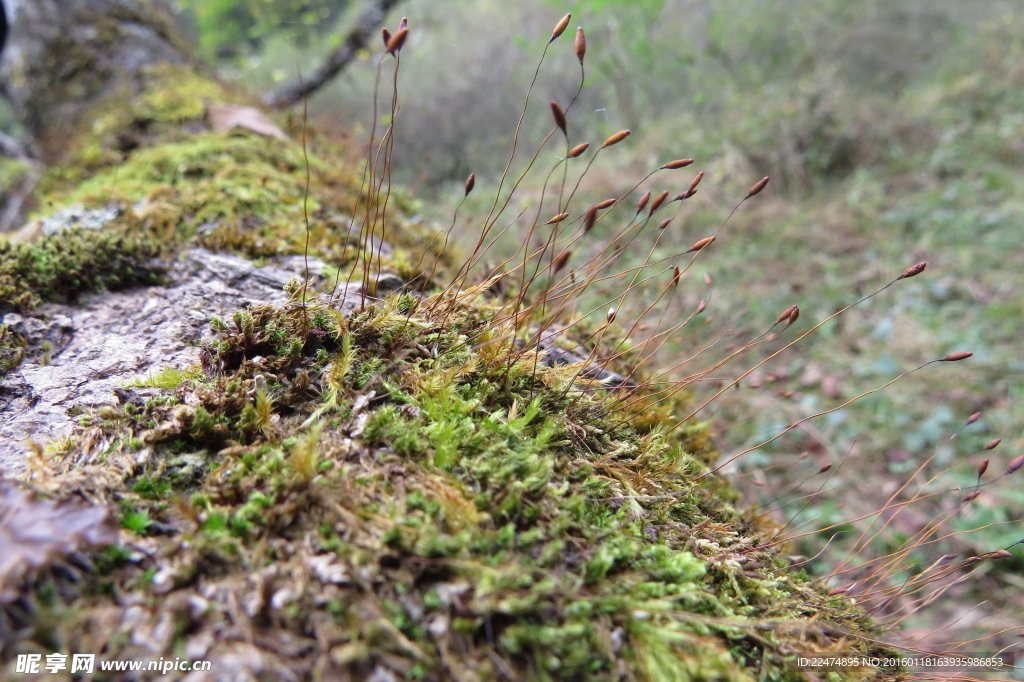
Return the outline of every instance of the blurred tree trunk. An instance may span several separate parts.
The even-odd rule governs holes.
[[[42,150],[44,159],[58,159],[67,137],[78,126],[80,114],[115,88],[138,87],[140,71],[148,65],[159,63],[190,63],[190,51],[178,28],[165,0],[1,0],[9,25],[7,42],[0,60],[0,80],[4,94],[22,125]]]
[[[193,59],[191,47],[181,34],[169,6],[171,0],[0,0],[9,25],[7,44],[0,58],[0,88],[21,122],[49,159],[59,156],[62,141],[78,123],[77,117],[88,105],[102,99],[112,88],[139,83],[139,70],[154,63],[199,64]],[[375,31],[399,0],[372,0],[340,45],[304,83],[291,84],[267,97],[275,106],[288,106],[297,103],[343,71],[369,45]]]
[[[368,5],[356,24],[351,28],[343,42],[325,58],[323,64],[319,67],[306,79],[289,84],[268,96],[265,100],[274,107],[286,107],[295,105],[319,89],[343,71],[358,55],[362,51],[367,49],[376,29],[382,25],[388,12],[402,0],[373,0]]]

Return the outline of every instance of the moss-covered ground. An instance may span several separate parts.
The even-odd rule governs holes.
[[[107,99],[85,118],[90,123],[73,138],[64,161],[48,169],[40,183],[37,213],[21,234],[32,239],[0,240],[0,311],[32,309],[43,301],[72,301],[84,292],[153,283],[185,243],[256,258],[306,252],[306,218],[308,214],[309,252],[342,269],[358,256],[359,217],[378,208],[361,189],[358,165],[342,146],[324,141],[297,121],[292,121],[296,140],[268,137],[240,128],[225,133],[209,130],[207,106],[248,99],[214,81],[180,67],[160,66],[146,72],[147,83],[138,94],[127,93]],[[421,274],[409,263],[408,246],[424,240],[422,228],[406,223],[387,238],[395,249],[382,267],[410,281]],[[57,212],[88,212],[102,209],[113,211],[106,219],[72,229],[45,219]],[[392,215],[404,205],[400,193],[391,198]],[[300,140],[305,135],[311,153],[305,154]],[[305,193],[307,168],[310,174],[309,193]]]
[[[201,371],[148,382],[181,384],[144,400],[127,391],[122,404],[82,418],[82,434],[67,444],[62,466],[44,486],[114,503],[122,510],[125,542],[96,556],[104,570],[81,576],[67,600],[32,597],[33,624],[20,652],[32,646],[103,652],[110,657],[190,655],[220,661],[243,646],[267,669],[286,669],[318,679],[364,679],[380,666],[411,679],[805,679],[794,667],[796,651],[871,651],[872,626],[851,602],[792,572],[772,552],[758,549],[764,532],[731,507],[728,485],[714,476],[701,478],[703,433],[667,437],[657,426],[640,431],[604,415],[601,393],[565,391],[576,367],[534,368],[532,352],[512,361],[482,293],[449,310],[399,294],[346,318],[320,304],[256,307],[214,324],[217,337],[201,350]]]
[[[21,600],[3,607],[5,654],[96,651],[104,658],[188,657],[209,659],[226,676],[247,668],[266,679],[365,679],[384,670],[407,679],[809,680],[795,665],[798,652],[875,652],[878,632],[852,601],[793,571],[764,543],[773,533],[733,507],[734,495],[725,479],[704,473],[714,454],[701,427],[667,432],[682,403],[651,409],[573,380],[581,366],[548,367],[514,343],[486,289],[469,289],[457,301],[398,293],[344,317],[324,298],[293,285],[290,305],[253,307],[217,321],[192,370],[150,376],[151,394],[125,387],[119,405],[81,414],[79,432],[49,448],[56,461],[36,466],[34,485],[52,495],[77,495],[118,508],[124,530],[121,544],[81,555],[25,584]],[[7,246],[0,253],[0,307],[28,309],[45,299],[71,300],[80,290],[145,282],[184,245],[194,242],[259,258],[304,251],[306,232],[303,203],[309,214],[310,251],[340,269],[359,254],[346,226],[366,206],[353,165],[310,159],[310,195],[304,196],[306,159],[296,142],[204,130],[202,107],[156,88],[137,101],[112,105],[71,152],[67,167],[45,177],[40,210],[118,206],[118,215],[100,230],[80,230]],[[417,275],[400,248],[417,240],[413,228],[397,226],[387,237],[398,247],[387,265],[409,282]],[[817,679],[879,678],[878,671],[847,670]],[[205,81],[190,90],[218,100],[222,91]],[[154,85],[179,76],[172,72],[153,72]],[[123,264],[110,268],[110,252]]]

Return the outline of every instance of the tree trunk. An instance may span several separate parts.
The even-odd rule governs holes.
[[[7,41],[0,63],[0,77],[5,95],[25,128],[40,144],[48,158],[58,158],[63,147],[61,137],[74,130],[82,113],[109,94],[114,87],[137,86],[140,71],[147,66],[159,63],[185,64],[189,61],[188,48],[180,36],[174,20],[162,0],[2,0],[9,27]]]

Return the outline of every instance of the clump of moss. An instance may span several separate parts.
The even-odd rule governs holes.
[[[99,553],[69,581],[25,586],[17,607],[37,628],[1,634],[14,654],[44,646],[130,659],[187,652],[228,667],[217,674],[242,677],[248,665],[274,677],[453,679],[807,679],[792,661],[799,651],[878,652],[876,630],[853,603],[790,571],[763,542],[757,524],[732,507],[730,486],[707,469],[712,453],[702,426],[671,432],[685,396],[662,404],[640,391],[624,402],[576,376],[579,366],[547,367],[536,348],[510,343],[514,325],[484,300],[482,286],[443,300],[402,293],[375,300],[346,317],[302,286],[285,307],[254,306],[217,321],[193,371],[141,380],[159,396],[119,390],[120,404],[80,414],[81,432],[63,442],[56,472],[39,483],[54,493],[80,495],[120,510],[125,544]],[[154,71],[151,86],[127,106],[95,116],[94,135],[74,150],[74,169],[46,177],[46,206],[121,207],[114,236],[143,227],[145,239],[126,261],[137,267],[149,246],[168,254],[190,241],[259,258],[305,250],[343,268],[384,231],[355,242],[348,228],[376,210],[379,199],[362,196],[351,171],[310,159],[292,142],[203,131],[205,99],[222,93],[208,81],[167,93],[157,86],[175,71]],[[92,279],[86,253],[46,258],[46,239],[0,258],[67,292],[121,282]],[[382,265],[410,280],[421,274],[397,248]],[[22,271],[12,270],[10,304],[28,307],[36,301],[14,288]],[[413,229],[389,231],[391,244],[416,241]]]
[[[124,220],[121,224],[98,230],[78,228],[59,234],[46,235],[34,243],[12,243],[0,241],[0,311],[31,309],[43,301],[73,301],[84,291],[157,283],[163,266],[157,259],[166,252],[166,247],[147,230],[130,229],[131,221]]]
[[[185,140],[204,128],[207,104],[231,101],[250,101],[247,96],[187,66],[157,64],[140,70],[137,79],[123,84],[120,90],[109,94],[81,118],[84,122],[71,138],[60,164],[48,169],[41,183],[41,193],[45,196],[64,188],[72,187],[106,169],[116,168],[137,150]]]
[[[26,345],[26,341],[23,336],[15,332],[7,324],[0,324],[0,378],[4,377],[21,362]]]
[[[178,66],[162,65],[144,71],[142,89],[109,98],[89,117],[90,127],[80,131],[65,163],[48,169],[40,183],[38,203],[48,214],[105,210],[114,216],[98,230],[73,230],[41,237],[34,243],[0,243],[0,309],[28,310],[43,300],[72,301],[82,292],[156,282],[159,266],[153,259],[170,256],[190,244],[255,258],[306,253],[306,215],[309,219],[309,255],[318,256],[334,268],[344,269],[361,256],[357,241],[359,212],[377,209],[360,191],[354,163],[325,163],[315,153],[320,142],[313,131],[307,131],[314,153],[307,159],[298,141],[263,137],[249,132],[224,133],[209,131],[205,118],[208,104],[238,101],[239,96],[217,82]],[[425,230],[392,217],[397,229],[381,268],[408,281],[424,276],[405,250],[430,239]],[[451,256],[443,253],[437,275],[443,277]],[[312,178],[310,195],[304,192],[307,166]],[[345,159],[345,151],[330,147],[331,157]],[[432,264],[433,258],[420,258],[420,263]]]
[[[207,641],[204,657],[216,660],[245,641],[267,668],[332,678],[361,678],[381,669],[413,679],[485,678],[586,679],[805,679],[792,666],[792,651],[871,649],[871,627],[851,603],[788,571],[771,552],[760,548],[756,530],[721,496],[722,480],[708,475],[699,453],[689,452],[648,415],[644,431],[630,427],[631,412],[608,415],[599,395],[566,385],[566,370],[535,365],[531,352],[510,358],[508,344],[493,335],[493,308],[467,300],[450,312],[397,294],[346,318],[324,305],[294,300],[283,308],[256,306],[215,324],[216,336],[201,352],[202,373],[189,375],[161,401],[126,400],[88,421],[97,434],[76,443],[58,487],[120,502],[125,524],[147,550],[139,559],[82,580],[79,599],[32,605],[54,627],[46,634],[58,648],[79,650],[102,644],[111,657],[138,654],[128,631],[142,634],[163,655],[197,641]],[[109,593],[132,593],[135,610],[113,605]],[[168,617],[179,624],[169,632],[158,628]]]

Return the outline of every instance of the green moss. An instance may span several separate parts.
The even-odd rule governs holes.
[[[573,384],[575,368],[547,368],[533,350],[508,344],[509,329],[479,288],[464,290],[459,303],[394,294],[345,317],[292,286],[287,306],[254,306],[213,322],[201,372],[164,371],[139,382],[166,391],[142,405],[107,406],[82,416],[84,433],[68,443],[61,466],[73,475],[52,477],[51,488],[121,505],[123,526],[140,536],[166,534],[137,560],[110,564],[109,576],[87,573],[80,598],[35,594],[40,619],[54,622],[46,640],[51,650],[104,651],[111,657],[140,657],[129,630],[171,623],[175,633],[210,637],[213,660],[233,641],[221,634],[237,627],[265,661],[300,674],[317,668],[325,679],[366,678],[380,665],[411,678],[661,679],[804,680],[792,663],[794,650],[878,650],[876,632],[853,603],[783,569],[750,519],[732,508],[729,483],[707,471],[715,456],[704,424],[669,429],[688,409],[685,394],[666,401],[640,390],[623,399]],[[175,70],[155,70],[139,96],[96,114],[67,171],[53,171],[45,180],[45,207],[120,207],[104,230],[78,230],[0,251],[0,292],[7,307],[31,308],[45,295],[69,301],[77,291],[132,283],[144,264],[194,243],[256,257],[304,251],[308,211],[310,250],[344,272],[358,255],[346,216],[368,209],[351,168],[310,157],[311,194],[305,198],[305,158],[296,142],[200,131],[206,105],[225,96],[219,85],[199,78],[187,88],[167,86]],[[419,229],[395,221],[384,236],[399,247],[384,265],[411,280],[424,274],[399,248],[423,240]],[[134,604],[132,624],[97,627],[127,602]],[[171,637],[162,655],[180,649],[180,638]],[[159,601],[136,594],[160,586]],[[142,141],[124,145],[126,131]]]
[[[355,164],[325,163],[317,156],[317,148],[344,160],[346,152],[316,139],[315,131],[309,131],[311,191],[305,194],[307,163],[300,143],[240,131],[229,134],[209,131],[205,121],[207,105],[247,100],[218,83],[184,68],[163,65],[144,72],[140,89],[112,96],[83,120],[90,122],[78,135],[65,163],[49,168],[39,185],[38,218],[54,223],[52,232],[31,243],[0,243],[0,309],[28,310],[44,300],[73,301],[81,292],[155,283],[164,261],[190,243],[255,258],[306,252],[306,215],[309,218],[309,252],[345,271],[359,254],[348,216],[366,210],[366,196],[360,194]],[[388,238],[397,248],[381,267],[413,281],[423,273],[411,264],[402,245],[417,246],[428,237],[423,229],[392,216]],[[66,229],[67,215],[102,210],[110,215],[95,229]],[[442,277],[451,255],[443,256],[438,273]]]
[[[139,535],[145,535],[147,531],[152,524],[148,509],[144,509],[140,511],[135,511],[129,508],[125,512],[122,518],[122,524],[124,528],[133,532]]]
[[[194,379],[199,377],[199,372],[192,370],[186,370],[170,367],[157,371],[153,372],[146,376],[138,379],[127,384],[128,387],[134,387],[175,388],[187,380]]]
[[[187,140],[195,128],[203,126],[207,104],[237,102],[242,95],[187,66],[160,64],[141,70],[138,82],[125,83],[120,92],[112,93],[82,117],[83,123],[78,131],[71,136],[72,144],[60,166],[49,168],[40,185],[45,197],[61,187],[70,187],[106,168],[115,168],[137,149],[156,147],[164,143]]]
[[[30,178],[33,173],[33,169],[25,162],[3,156],[0,156],[0,189],[0,206],[2,206],[6,197],[5,193],[8,188],[17,188],[23,183]]]
[[[157,283],[163,267],[158,259],[165,253],[165,248],[151,232],[130,219],[123,219],[103,230],[77,228],[65,233],[45,236],[36,243],[18,243],[0,242],[0,310],[28,310],[44,301],[73,301],[84,291]]]
[[[0,324],[0,378],[4,377],[9,372],[18,366],[21,362],[26,344],[26,340],[19,334],[10,329],[8,325]]]
[[[556,369],[513,361],[479,341],[488,336],[493,311],[483,304],[466,304],[450,317],[421,305],[405,322],[397,296],[347,320],[315,304],[252,307],[215,326],[219,337],[208,347],[219,373],[189,379],[175,389],[187,398],[182,405],[152,403],[140,413],[109,407],[105,423],[150,447],[152,472],[101,493],[123,499],[126,526],[138,533],[173,526],[191,543],[183,555],[169,545],[152,559],[186,595],[193,584],[218,585],[229,594],[252,571],[301,572],[288,606],[275,613],[297,637],[318,611],[319,594],[334,589],[339,604],[358,604],[357,610],[333,608],[335,646],[349,652],[339,670],[358,670],[386,654],[428,677],[442,675],[453,652],[481,677],[493,676],[495,661],[518,677],[542,679],[616,679],[622,670],[633,679],[800,679],[787,652],[841,646],[862,651],[875,650],[863,618],[848,601],[781,569],[722,496],[724,482],[713,476],[696,480],[706,454],[686,451],[694,433],[669,437],[647,411],[607,414],[598,397],[565,389]],[[216,451],[188,476],[167,475],[183,469],[178,450],[200,438]],[[76,605],[78,616],[54,635],[69,647],[83,645],[80,626],[102,599]],[[125,564],[114,581],[136,586],[143,568]],[[378,575],[366,586],[331,582],[329,576]],[[199,628],[217,628],[215,614],[195,624]],[[629,424],[640,415],[646,421],[645,434]],[[639,490],[659,490],[652,499]]]

